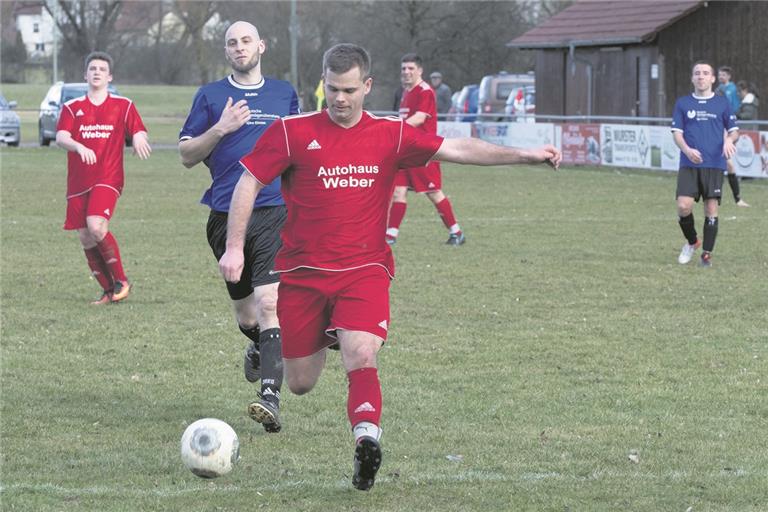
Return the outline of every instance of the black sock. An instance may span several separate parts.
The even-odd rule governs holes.
[[[242,333],[251,340],[254,341],[257,347],[259,346],[260,336],[260,329],[257,323],[257,325],[251,328],[246,328],[241,325],[238,325]]]
[[[718,229],[718,217],[706,217],[705,219],[704,228],[703,251],[712,252],[714,247]]]
[[[283,379],[283,363],[282,358],[280,328],[272,328],[261,332],[259,340],[261,365],[261,369],[262,397],[276,405],[279,403],[280,391]]]
[[[732,191],[735,202],[739,202],[741,198],[740,193],[740,184],[738,176],[735,174],[727,174],[728,181]]]
[[[679,218],[679,224],[684,235],[686,239],[690,245],[695,245],[697,238],[697,233],[695,229],[694,218],[693,213],[690,213],[688,216]]]

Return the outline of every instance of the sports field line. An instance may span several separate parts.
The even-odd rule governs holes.
[[[244,487],[219,481],[200,481],[193,484],[181,483],[177,486],[154,487],[150,489],[116,486],[95,486],[79,488],[69,488],[53,483],[42,483],[32,484],[18,483],[0,486],[0,494],[9,499],[14,495],[26,493],[38,493],[65,497],[83,495],[92,496],[133,498],[156,497],[171,497],[197,493],[282,492],[296,489],[341,490],[352,487],[348,479],[338,480],[283,480],[277,483],[261,487]],[[410,477],[401,479],[406,482],[421,485],[436,483],[506,482],[529,485],[548,480],[591,482],[597,482],[604,479],[666,481],[705,476],[699,473],[692,475],[685,471],[670,471],[663,475],[644,474],[632,471],[623,472],[611,471],[595,471],[588,475],[568,475],[555,472],[525,473],[515,476],[501,473],[470,470],[453,474],[440,474],[424,475],[420,478]],[[711,472],[706,478],[718,478],[730,480],[752,476],[768,479],[768,471],[753,474],[744,470],[735,468]],[[379,486],[401,481],[398,477],[382,476],[376,479]]]

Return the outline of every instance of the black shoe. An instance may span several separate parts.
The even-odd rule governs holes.
[[[249,416],[255,421],[262,424],[266,432],[271,433],[277,433],[281,431],[281,424],[279,418],[279,406],[271,401],[264,399],[260,393],[258,393],[259,400],[251,403],[248,408]]]
[[[382,453],[380,444],[375,438],[364,436],[358,440],[355,448],[354,461],[354,473],[352,483],[356,489],[366,491],[373,487],[376,474],[381,465],[382,457]]]
[[[245,352],[244,359],[244,372],[246,380],[252,383],[259,381],[260,377],[260,354],[259,349],[255,342],[251,341]]]
[[[462,231],[458,233],[454,233],[450,234],[449,238],[446,242],[446,245],[457,246],[462,245],[466,242],[465,236]]]

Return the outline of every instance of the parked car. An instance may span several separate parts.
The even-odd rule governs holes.
[[[456,121],[469,122],[475,122],[478,106],[478,84],[472,84],[470,85],[465,85],[461,90],[457,99],[457,106]]]
[[[531,115],[535,114],[535,86],[531,85],[513,89],[508,96],[505,106],[505,118],[509,121],[535,122],[534,117],[523,117],[526,115]]]
[[[88,87],[87,83],[71,83],[57,82],[50,87],[40,106],[39,123],[39,142],[41,146],[49,146],[51,142],[55,140],[56,134],[56,128],[61,110],[63,104],[77,97],[84,96],[87,92]],[[107,90],[112,94],[117,95],[118,93],[115,87],[110,84]]]
[[[513,74],[503,72],[493,75],[487,75],[481,80],[479,88],[479,113],[484,114],[499,114],[495,117],[483,118],[484,120],[503,121],[506,101],[512,91],[517,88],[528,85],[535,85],[535,76],[533,73],[521,74]]]
[[[0,142],[4,142],[11,146],[19,146],[20,140],[20,118],[18,114],[12,110],[17,107],[17,101],[8,101],[0,93]]]

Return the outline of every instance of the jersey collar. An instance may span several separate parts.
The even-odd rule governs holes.
[[[235,81],[231,73],[227,78],[230,84],[235,87],[241,89],[248,90],[252,90],[259,89],[263,87],[265,83],[265,78],[266,77],[262,76],[262,80],[257,84],[247,85],[241,84]]]
[[[715,95],[714,91],[713,93],[712,91],[709,95],[705,96],[698,96],[694,93],[692,93],[693,98],[697,99],[698,100],[707,100],[713,98]]]

